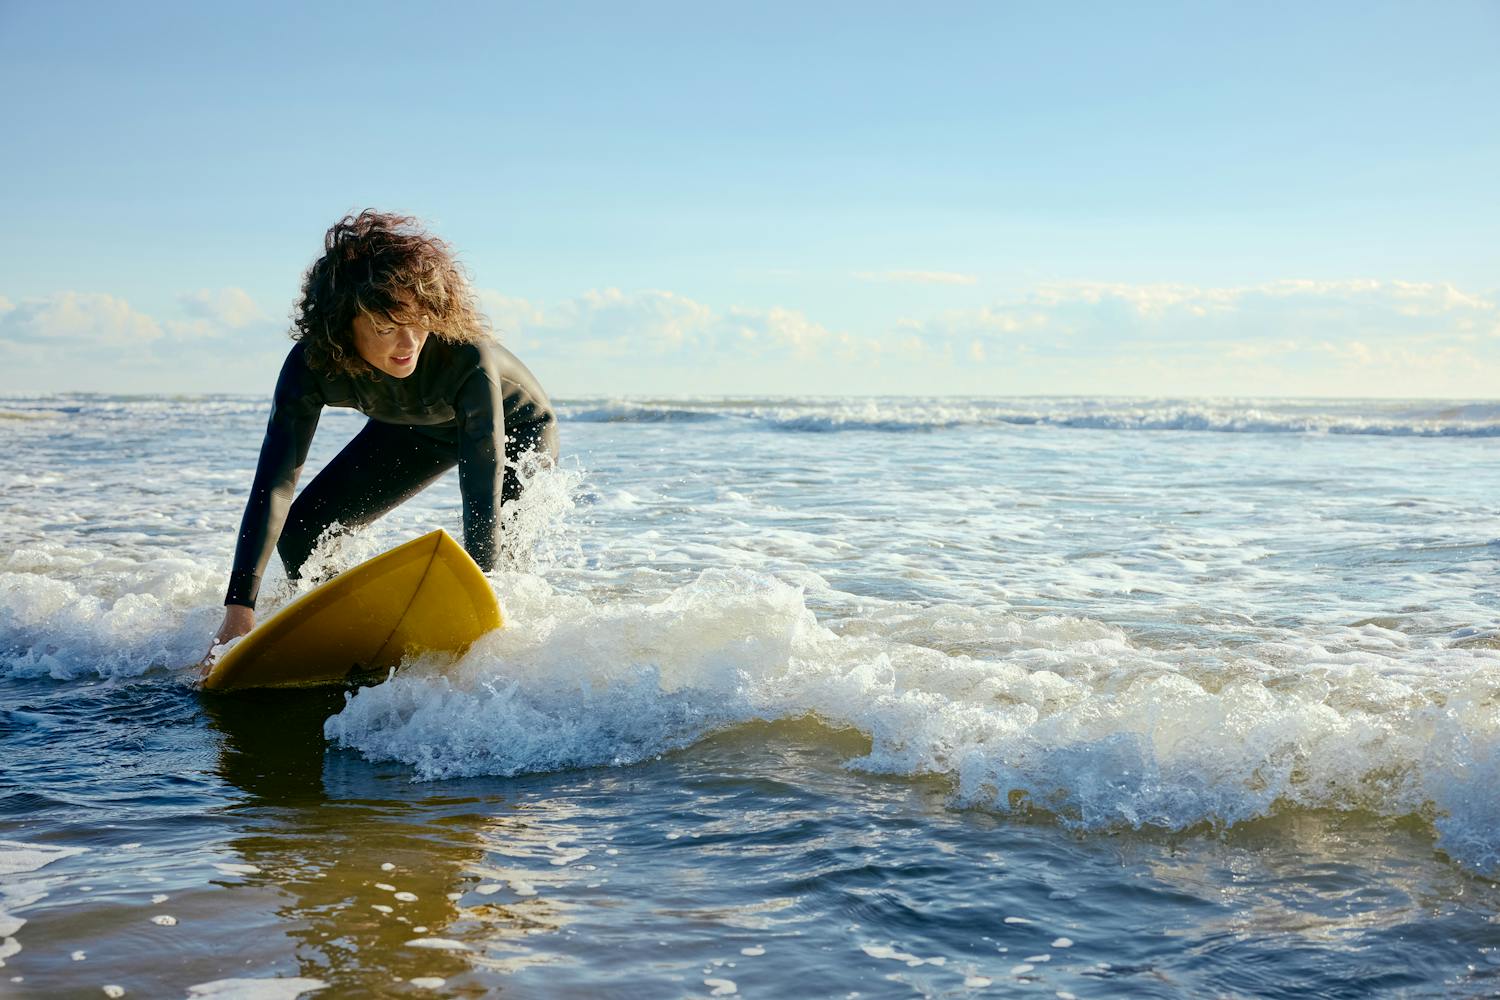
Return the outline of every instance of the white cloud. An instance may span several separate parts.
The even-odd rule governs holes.
[[[990,371],[994,379],[1032,372],[1034,391],[1192,394],[1493,396],[1500,381],[1500,296],[1461,290],[1449,284],[1365,279],[1340,281],[1290,279],[1253,285],[1209,287],[1182,284],[1050,283],[979,309],[954,310],[893,325],[891,336],[918,334],[936,350],[946,344],[954,357],[976,340],[986,346],[987,366],[970,353],[973,381],[983,384],[975,372]]]
[[[481,308],[491,321],[494,330],[502,340],[515,343],[524,336],[523,330],[541,326],[545,321],[542,311],[524,299],[507,296],[494,290],[479,290],[476,294]]]
[[[639,348],[667,351],[698,344],[713,328],[716,317],[709,307],[673,292],[650,290],[628,294],[614,288],[592,290],[564,305],[556,322],[585,336],[599,339],[622,338]]]
[[[150,392],[244,391],[270,383],[287,345],[246,292],[236,289],[201,291],[175,297],[175,303],[187,315],[161,320],[112,294],[74,291],[16,301],[0,299],[0,339],[7,365],[0,372],[0,391],[117,391]],[[227,352],[218,338],[232,332],[238,339],[238,349]]]
[[[267,316],[246,291],[235,287],[226,287],[218,290],[202,289],[177,296],[177,304],[189,318],[168,320],[163,324],[167,334],[179,340],[208,340],[267,322]]]
[[[932,338],[948,340],[1038,338],[1059,343],[1106,345],[1123,341],[1200,342],[1208,340],[1279,341],[1358,335],[1364,337],[1442,335],[1495,330],[1500,322],[1500,304],[1485,296],[1462,292],[1449,284],[1364,280],[1329,282],[1286,280],[1250,286],[1210,287],[1171,284],[1137,285],[1080,282],[1044,284],[1023,295],[975,309],[949,311],[927,320],[911,320],[906,323]]]
[[[623,357],[743,357],[794,356],[805,358],[830,345],[848,349],[851,338],[830,331],[796,310],[774,307],[767,309],[733,307],[723,312],[674,292],[657,290],[629,292],[611,288],[591,291],[551,307],[489,291],[478,294],[501,338],[515,346],[540,352],[563,350],[573,357],[584,351]]]
[[[935,335],[940,339],[964,340],[973,337],[1008,338],[1014,335],[1047,330],[1054,325],[1055,314],[1039,301],[1024,302],[998,303],[973,309],[947,310],[930,319],[907,319],[898,324],[902,328],[923,335]]]
[[[777,307],[765,311],[734,307],[725,318],[714,320],[715,336],[723,338],[725,326],[745,342],[776,351],[784,351],[802,359],[813,357],[823,348],[836,345],[847,348],[853,339],[845,335],[838,335],[811,320],[800,312]]]
[[[184,311],[195,318],[207,320],[230,329],[239,329],[264,320],[266,316],[246,291],[236,287],[226,287],[218,290],[202,289],[180,295],[178,301]]]
[[[137,348],[163,337],[162,328],[154,319],[133,309],[125,300],[103,293],[65,292],[51,297],[23,300],[0,311],[0,340],[43,347],[50,345],[86,345],[108,348]]]
[[[977,284],[977,276],[954,272],[919,270],[896,270],[882,272],[854,272],[854,277],[862,281],[890,284],[957,285],[963,286]]]
[[[1280,357],[1296,353],[1304,349],[1296,340],[1277,340],[1262,342],[1235,342],[1227,345],[1224,354],[1228,359],[1241,361],[1259,361],[1267,358]]]

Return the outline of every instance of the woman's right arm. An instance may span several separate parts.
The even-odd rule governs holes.
[[[243,515],[225,600],[226,616],[216,637],[216,645],[247,632],[254,626],[254,607],[262,576],[281,533],[323,406],[323,397],[314,375],[306,366],[299,343],[289,353],[277,383],[273,403],[252,486]]]

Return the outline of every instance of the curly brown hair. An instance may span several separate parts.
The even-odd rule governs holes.
[[[324,373],[374,376],[374,369],[359,356],[353,344],[353,321],[358,314],[387,315],[410,304],[427,317],[428,332],[450,343],[474,343],[490,336],[489,323],[479,309],[466,274],[447,243],[427,233],[415,218],[368,209],[345,217],[326,232],[324,254],[307,270],[294,316],[293,339],[304,342],[307,364]]]

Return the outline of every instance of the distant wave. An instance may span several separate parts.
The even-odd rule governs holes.
[[[1105,430],[1366,435],[1400,437],[1500,437],[1500,403],[1295,402],[1273,401],[1180,402],[1176,401],[935,399],[890,398],[875,400],[845,399],[812,400],[734,400],[697,399],[676,401],[593,400],[563,403],[559,408],[562,419],[582,423],[640,423],[738,421],[776,431],[815,433],[855,431],[906,432],[980,426],[1044,427]]]
[[[754,397],[619,398],[593,397],[556,401],[561,420],[581,424],[728,424],[786,433],[930,432],[969,427],[1023,427],[1126,431],[1378,436],[1428,438],[1500,438],[1500,402],[1423,400],[1145,399],[1070,397]],[[261,416],[269,406],[267,397],[254,395],[176,396],[114,396],[81,393],[40,396],[0,396],[0,421],[15,422],[93,417],[110,421],[149,418],[165,413]]]
[[[617,405],[581,409],[563,408],[567,419],[578,422],[593,423],[651,423],[674,422],[704,422],[722,419],[726,414],[688,408],[642,405],[621,404]]]

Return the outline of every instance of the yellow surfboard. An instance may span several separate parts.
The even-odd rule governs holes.
[[[360,672],[381,671],[394,666],[410,653],[435,650],[462,653],[476,638],[503,625],[497,600],[482,571],[462,547],[441,528],[399,546],[342,573],[290,603],[230,648],[212,667],[201,685],[211,690],[334,683]]]

